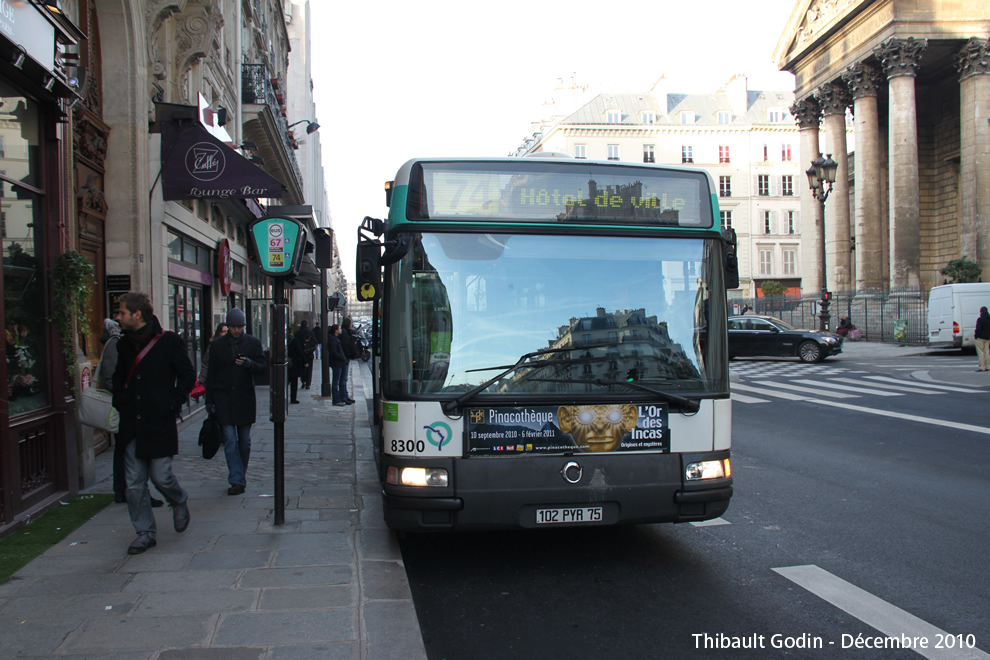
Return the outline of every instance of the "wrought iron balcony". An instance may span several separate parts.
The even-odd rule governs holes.
[[[287,120],[283,113],[284,102],[279,98],[266,64],[242,64],[242,96],[245,139],[258,143],[260,156],[264,159],[266,171],[283,181],[289,190],[290,199],[283,199],[283,203],[300,204],[304,202],[302,191],[302,175],[295,156],[295,147],[291,138]]]

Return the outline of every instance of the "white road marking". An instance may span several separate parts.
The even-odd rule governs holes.
[[[762,388],[751,387],[751,386],[736,383],[731,385],[730,390],[739,390],[787,399],[789,400],[800,401],[808,400],[809,397],[781,391],[768,391]]]
[[[753,403],[769,403],[767,399],[762,399],[745,395],[734,392],[731,395],[732,400],[742,403],[752,404]],[[737,385],[731,385],[730,390],[737,389]]]
[[[977,648],[967,649],[935,648],[939,635],[943,639],[952,635],[836,576],[814,565],[772,568],[772,570],[829,603],[874,628],[887,637],[900,639],[925,637],[928,642],[928,648],[918,648],[916,644],[908,647],[924,657],[941,660],[964,659],[989,659],[990,655]]]
[[[697,527],[701,527],[723,525],[727,525],[731,524],[730,522],[725,520],[721,518],[716,518],[711,520],[691,522],[690,524]]]
[[[775,387],[802,392],[819,396],[827,396],[835,398],[859,398],[858,395],[845,393],[826,391],[821,391],[820,389],[770,381],[762,380],[764,381],[753,381],[758,385],[770,387]],[[797,380],[797,382],[808,384],[819,384],[815,381],[805,380]]]
[[[924,387],[956,392],[967,393],[980,393],[982,390],[967,389],[956,387],[943,385],[939,385],[931,383],[925,383]],[[888,382],[900,384],[905,381],[888,377],[878,376],[867,376],[868,379],[884,382]]]
[[[816,381],[799,379],[794,382],[796,382],[814,385],[818,387],[830,388],[879,396],[904,396],[901,393],[891,392],[874,389],[861,388]]]
[[[927,389],[920,389],[927,386],[919,385],[916,387],[882,384],[878,384],[877,387],[881,387],[885,389],[895,390],[913,393],[933,395],[937,395],[946,394],[946,392]],[[853,384],[862,384],[862,380],[847,378],[831,378],[831,382],[843,382]]]
[[[821,400],[815,402],[820,404],[835,407],[876,415],[891,417],[901,420],[918,422],[951,428],[966,431],[970,431],[986,435],[990,435],[990,428],[983,426],[978,426],[953,422],[931,418],[858,406],[841,402]]]

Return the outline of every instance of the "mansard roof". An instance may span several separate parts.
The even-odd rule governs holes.
[[[654,125],[681,125],[680,112],[694,112],[695,118],[694,125],[717,125],[719,111],[733,112],[732,123],[751,124],[769,124],[768,112],[772,109],[788,111],[794,100],[794,93],[790,91],[747,91],[746,115],[739,115],[734,110],[728,94],[721,90],[713,94],[695,94],[673,93],[658,95],[651,93],[600,94],[560,123],[574,125],[644,125],[642,114],[645,110],[657,113]],[[621,121],[609,121],[608,113],[615,110],[621,111]]]

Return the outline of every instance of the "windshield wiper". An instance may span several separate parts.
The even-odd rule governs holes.
[[[573,358],[569,360],[551,360],[531,362],[526,362],[537,356],[563,352],[580,351],[609,346],[611,344],[590,344],[588,345],[543,349],[523,354],[514,365],[505,365],[468,370],[472,372],[501,369],[500,373],[488,380],[474,387],[455,398],[441,403],[442,411],[449,416],[458,412],[463,406],[477,395],[502,378],[512,372],[524,368],[539,368],[564,364],[572,364],[576,361],[584,358]]]
[[[653,394],[670,403],[674,403],[687,410],[687,412],[696,413],[700,408],[700,401],[660,390],[631,381],[607,380],[599,378],[591,379],[532,379],[536,382],[581,383],[597,384],[603,386],[619,385]]]

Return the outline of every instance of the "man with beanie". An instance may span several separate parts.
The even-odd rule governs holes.
[[[228,495],[239,495],[246,491],[246,474],[250,453],[250,429],[256,419],[256,400],[254,376],[264,374],[267,365],[261,343],[256,337],[245,333],[246,317],[241,309],[233,308],[226,314],[227,334],[211,342],[208,370],[209,378],[206,384],[206,405],[220,427],[228,469]]]

